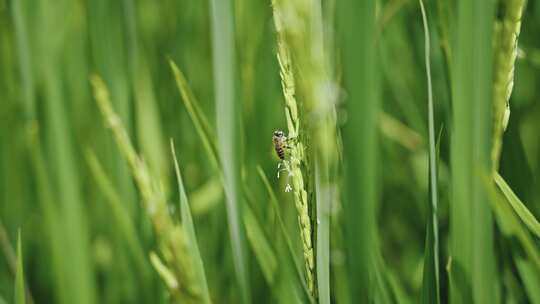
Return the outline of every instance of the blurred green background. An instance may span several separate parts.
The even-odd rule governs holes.
[[[0,253],[0,303],[14,302],[17,233],[20,229],[25,279],[35,303],[170,303],[169,291],[147,257],[159,245],[129,168],[95,102],[89,80],[92,73],[100,76],[108,87],[113,108],[120,117],[134,145],[167,196],[171,218],[180,222],[179,201],[169,140],[174,140],[213,303],[238,303],[241,297],[235,274],[226,205],[219,174],[209,158],[178,89],[168,60],[177,64],[186,77],[200,110],[208,119],[211,130],[217,129],[213,56],[212,37],[212,16],[208,1],[162,0],[54,0],[0,0]],[[427,92],[424,59],[424,37],[420,9],[417,1],[399,0],[366,1],[376,4],[376,83],[380,104],[376,177],[375,239],[365,247],[378,247],[382,266],[369,275],[372,281],[391,296],[372,299],[368,302],[416,303],[420,299],[426,253],[426,221],[429,216]],[[236,147],[243,200],[252,214],[251,220],[239,220],[249,236],[243,241],[252,303],[291,303],[308,301],[302,286],[302,250],[295,207],[290,193],[285,192],[286,177],[277,179],[277,162],[271,140],[274,129],[287,129],[270,1],[236,0],[233,5],[234,25],[234,78],[237,132],[228,139]],[[533,215],[540,215],[540,149],[540,107],[537,101],[540,63],[540,3],[528,0],[520,36],[509,127],[504,134],[500,173]],[[467,74],[445,59],[441,46],[444,28],[452,35],[467,22],[456,17],[461,11],[453,1],[426,1],[431,33],[431,55],[436,137],[439,133],[439,263],[441,302],[446,303],[452,287],[446,268],[449,261],[451,192],[456,183],[451,171],[452,131],[456,124],[467,123],[452,112],[454,94],[449,69],[457,76]],[[537,240],[518,219],[524,237],[505,233],[497,222],[489,219],[484,226],[493,239],[484,249],[494,254],[496,286],[485,287],[483,292],[496,294],[500,303],[539,303],[540,264],[519,264],[532,262],[526,252],[539,252]],[[342,208],[337,203],[331,207],[329,262],[331,303],[364,303],[349,299],[358,282],[352,281],[345,262],[349,238],[344,238]],[[347,88],[339,82],[341,99],[336,107],[339,123],[343,116],[362,118],[364,114],[346,110]],[[503,14],[504,4],[481,0],[493,9],[486,19],[490,27]],[[258,168],[266,175],[280,208],[274,208]],[[324,14],[332,14],[335,4],[347,6],[339,1],[323,1]],[[471,108],[471,121],[477,118],[476,100],[460,99]],[[339,29],[359,34],[355,38],[362,43],[362,27]],[[341,144],[362,144],[346,133]],[[352,62],[343,62],[333,68],[339,75]],[[334,30],[331,17],[324,28]],[[278,209],[285,227],[279,227]],[[481,25],[469,23],[470,32]],[[484,287],[470,283],[475,292]],[[309,77],[299,71],[297,78]]]

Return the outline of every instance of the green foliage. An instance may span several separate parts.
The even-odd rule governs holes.
[[[500,175],[501,174],[496,173],[495,178],[495,182],[502,192],[506,198],[510,205],[519,217],[527,227],[533,233],[538,237],[540,237],[540,224],[535,217],[521,201],[512,190],[509,186]]]
[[[375,1],[343,1],[338,4],[338,19],[343,52],[344,70],[344,83],[348,96],[346,112],[353,114],[347,116],[347,121],[343,128],[344,188],[343,200],[345,240],[343,245],[346,255],[352,302],[373,302],[384,292],[374,279],[378,274],[379,270],[375,261],[380,252],[377,222],[377,210],[380,199],[378,185],[380,177],[378,173],[379,153],[378,119],[381,108],[380,83],[380,76],[377,57],[376,36]],[[351,31],[352,27],[359,31]]]
[[[428,92],[428,134],[429,156],[429,189],[428,218],[426,228],[426,246],[424,258],[424,266],[422,296],[422,303],[440,303],[439,255],[438,216],[438,201],[439,197],[438,190],[438,173],[437,166],[438,158],[435,139],[434,104],[433,100],[430,57],[431,49],[429,28],[425,8],[422,0],[419,1],[424,28],[425,44],[425,55]]]
[[[211,21],[214,73],[214,81],[216,109],[216,118],[218,149],[219,158],[222,165],[223,183],[225,192],[228,223],[232,249],[235,273],[242,303],[247,303],[251,301],[245,246],[245,234],[242,224],[242,196],[240,192],[240,176],[241,166],[240,161],[242,151],[239,144],[240,139],[238,135],[241,129],[240,117],[241,105],[236,96],[235,47],[234,22],[232,2],[228,0],[223,1],[217,0],[211,0]]]
[[[444,0],[411,2],[402,0],[153,1],[61,0],[54,1],[0,0],[0,302],[22,303],[416,303],[540,303],[540,222],[540,179],[538,77],[539,11],[522,0]],[[271,136],[275,130],[286,131],[285,160],[276,157]],[[24,240],[16,235],[19,227],[24,233]]]
[[[26,292],[24,274],[22,251],[20,232],[19,230],[17,241],[17,263],[15,279],[15,297],[14,304],[26,304]]]
[[[181,175],[173,142],[171,140],[171,147],[174,163],[180,197],[180,209],[183,227],[186,229],[189,240],[188,248],[193,261],[199,288],[201,289],[200,293],[202,293],[202,299],[204,303],[211,303],[203,262],[200,253],[196,235],[185,189]]]

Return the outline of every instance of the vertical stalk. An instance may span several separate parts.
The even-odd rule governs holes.
[[[453,130],[451,157],[452,181],[452,200],[450,208],[450,247],[452,260],[449,271],[451,279],[450,294],[451,303],[462,303],[470,301],[477,303],[497,303],[499,294],[495,263],[493,226],[493,221],[482,176],[490,172],[491,164],[490,152],[492,137],[492,63],[492,36],[495,7],[493,0],[472,1],[460,0],[458,4],[457,37],[455,49],[455,55],[452,59]]]
[[[376,0],[357,1],[349,0],[338,2],[338,29],[340,33],[345,86],[348,96],[346,102],[347,120],[343,128],[345,182],[343,186],[345,190],[344,195],[345,246],[347,259],[351,298],[355,303],[372,303],[377,293],[374,282],[376,259],[378,248],[376,220],[376,206],[379,198],[377,166],[379,149],[377,128],[380,109],[378,60],[376,52]]]
[[[438,190],[437,155],[435,137],[434,106],[432,88],[430,56],[430,33],[425,8],[422,0],[419,0],[423,22],[425,43],[425,60],[428,95],[428,121],[429,173],[429,189],[428,210],[430,211],[428,215],[426,237],[426,246],[424,260],[424,267],[423,288],[422,297],[423,303],[440,303],[439,264],[439,245],[437,212],[438,208]]]
[[[216,102],[216,115],[218,146],[220,163],[222,164],[224,189],[226,196],[226,205],[230,237],[232,243],[233,259],[237,282],[240,289],[241,298],[243,303],[249,303],[251,299],[247,269],[244,232],[242,226],[242,198],[239,191],[240,161],[239,136],[240,132],[241,106],[235,95],[236,75],[236,70],[232,1],[228,0],[211,0],[211,22],[213,55],[215,96]]]

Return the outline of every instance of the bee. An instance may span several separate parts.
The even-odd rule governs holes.
[[[291,170],[289,161],[286,158],[286,149],[290,149],[289,142],[293,138],[287,138],[283,131],[277,130],[273,132],[272,142],[277,155],[281,161],[278,164],[278,169],[277,176],[279,180],[280,175],[280,171],[284,171],[288,172],[287,177],[287,182],[285,192],[289,192],[293,190],[289,183],[289,177],[293,175]]]
[[[275,130],[273,134],[272,140],[276,153],[282,162],[283,161],[285,160],[285,149],[288,148],[287,139],[283,131],[279,130]]]

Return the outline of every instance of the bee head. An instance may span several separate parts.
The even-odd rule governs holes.
[[[274,131],[273,135],[276,137],[283,137],[284,135],[283,131],[279,130],[275,130],[277,131]]]

